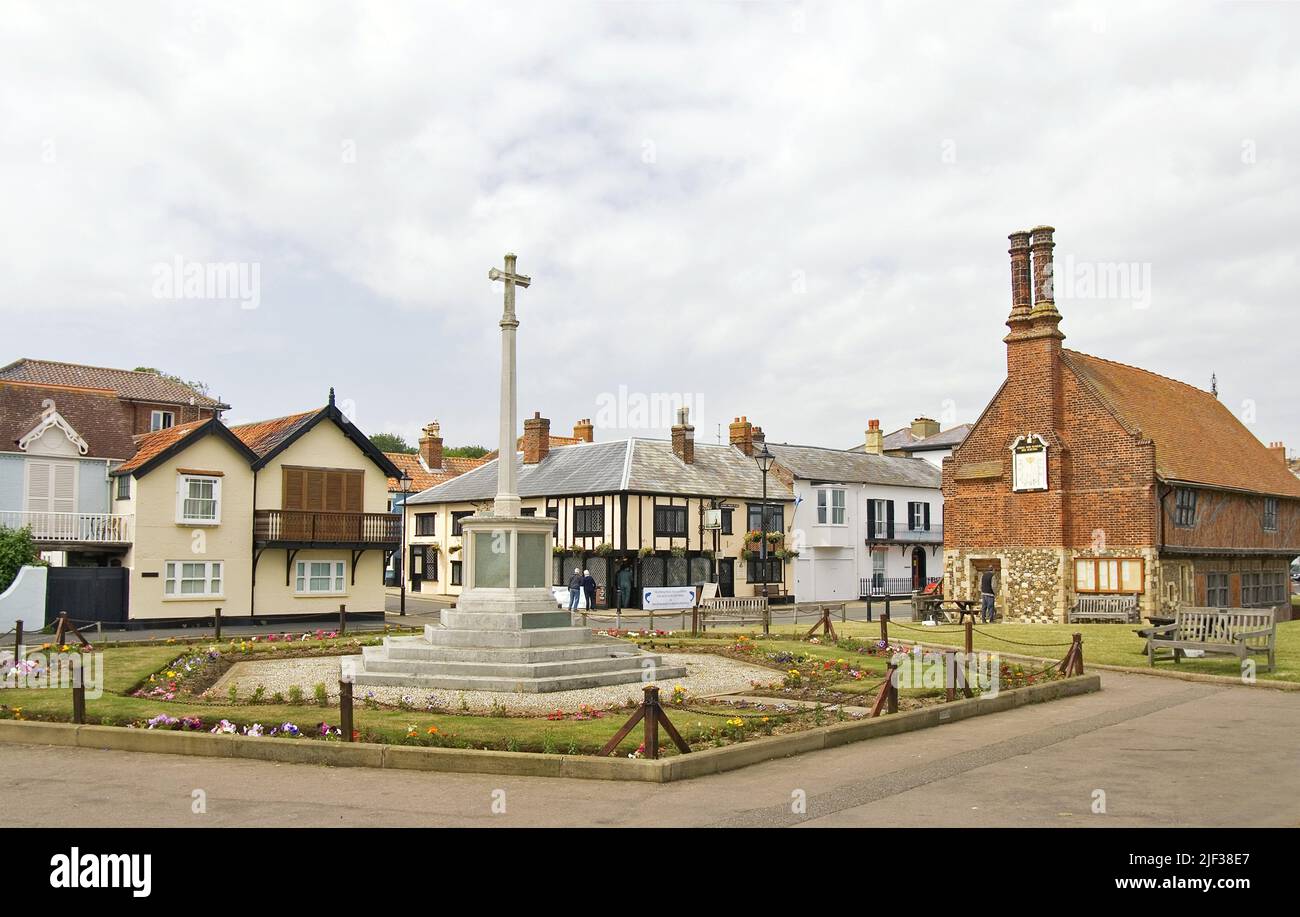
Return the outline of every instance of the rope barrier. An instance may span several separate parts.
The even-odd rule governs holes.
[[[989,638],[1013,645],[1032,647],[1042,647],[1047,648],[1068,647],[1072,645],[1072,641],[1068,641],[1061,643],[1033,643],[1013,640],[990,633],[978,629],[972,628],[973,632]]]

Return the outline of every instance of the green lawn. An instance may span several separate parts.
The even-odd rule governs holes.
[[[1047,625],[1021,624],[976,625],[975,649],[1046,658],[1062,658],[1073,633],[1082,633],[1085,662],[1146,668],[1145,641],[1135,634],[1136,625],[1105,624]],[[1265,673],[1261,664],[1257,674],[1261,680],[1300,682],[1300,620],[1279,624],[1277,628],[1276,669]],[[890,640],[961,647],[964,639],[963,627],[958,626],[918,627],[906,622],[891,622]],[[1236,657],[1208,656],[1200,659],[1185,659],[1176,666],[1171,660],[1157,662],[1156,673],[1170,670],[1237,677],[1241,673]],[[835,627],[841,636],[879,637],[879,623],[836,622]],[[808,626],[781,625],[772,627],[773,636],[803,636]],[[1257,664],[1265,661],[1265,657],[1254,655]]]
[[[366,708],[359,700],[354,707],[354,726],[364,737],[387,742],[406,742],[412,726],[420,742],[504,750],[595,753],[619,728],[632,711],[605,711],[599,719],[550,721],[543,717],[499,717]],[[256,722],[268,727],[290,721],[306,733],[323,720],[336,727],[340,722],[337,703],[323,708],[309,701],[298,705],[266,703],[253,705],[187,700],[168,701],[133,697],[127,694],[152,674],[163,669],[184,652],[202,652],[210,644],[200,640],[196,645],[117,646],[105,648],[104,694],[86,702],[88,723],[124,724],[143,721],[162,713],[175,717],[199,716],[208,728],[224,717],[241,725]],[[69,690],[29,689],[0,689],[0,704],[9,709],[2,715],[11,716],[16,708],[24,719],[70,720],[71,699]],[[725,727],[727,712],[705,715],[672,710],[669,706],[669,718],[689,742],[704,741]],[[248,645],[249,655],[274,655],[283,644],[260,643]],[[619,745],[620,753],[632,752],[640,744],[642,732],[639,726]],[[333,641],[312,641],[311,646],[348,643],[351,637]],[[427,729],[436,725],[440,738],[429,739]],[[708,705],[691,705],[708,710]]]

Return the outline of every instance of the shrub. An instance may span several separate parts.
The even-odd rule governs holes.
[[[0,526],[0,592],[5,591],[17,576],[22,566],[49,566],[40,556],[39,550],[32,538],[30,528],[11,529]]]
[[[314,697],[317,704],[322,707],[328,706],[328,692],[325,683],[317,683],[314,688]]]
[[[291,685],[288,689],[288,699],[290,704],[295,705],[300,705],[303,700],[303,691],[298,685]]]

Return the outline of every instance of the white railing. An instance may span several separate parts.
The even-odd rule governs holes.
[[[75,513],[0,511],[0,526],[12,529],[30,528],[35,541],[87,544],[127,544],[132,542],[133,516],[124,514],[96,513]]]

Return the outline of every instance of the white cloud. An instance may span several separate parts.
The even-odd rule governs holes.
[[[1151,308],[1094,300],[1061,303],[1068,345],[1204,385],[1215,371],[1224,390],[1257,402],[1259,437],[1300,442],[1290,334],[1296,267],[1300,70],[1293,48],[1300,9],[1282,4],[917,7],[907,4],[321,4],[69,5],[13,5],[0,44],[0,154],[8,184],[0,216],[5,358],[40,355],[119,365],[157,365],[208,382],[244,416],[271,416],[319,403],[331,383],[357,402],[361,421],[412,429],[437,416],[449,442],[495,442],[498,291],[485,275],[509,248],[536,283],[521,295],[521,410],[543,410],[561,432],[615,388],[704,394],[700,436],[744,412],[776,439],[845,445],[875,416],[890,428],[954,402],[958,420],[974,419],[1001,380],[1007,300],[1006,232],[1046,221],[1058,227],[1058,256],[1151,264]],[[176,258],[260,263],[263,288],[260,309],[152,299],[150,266]]]

